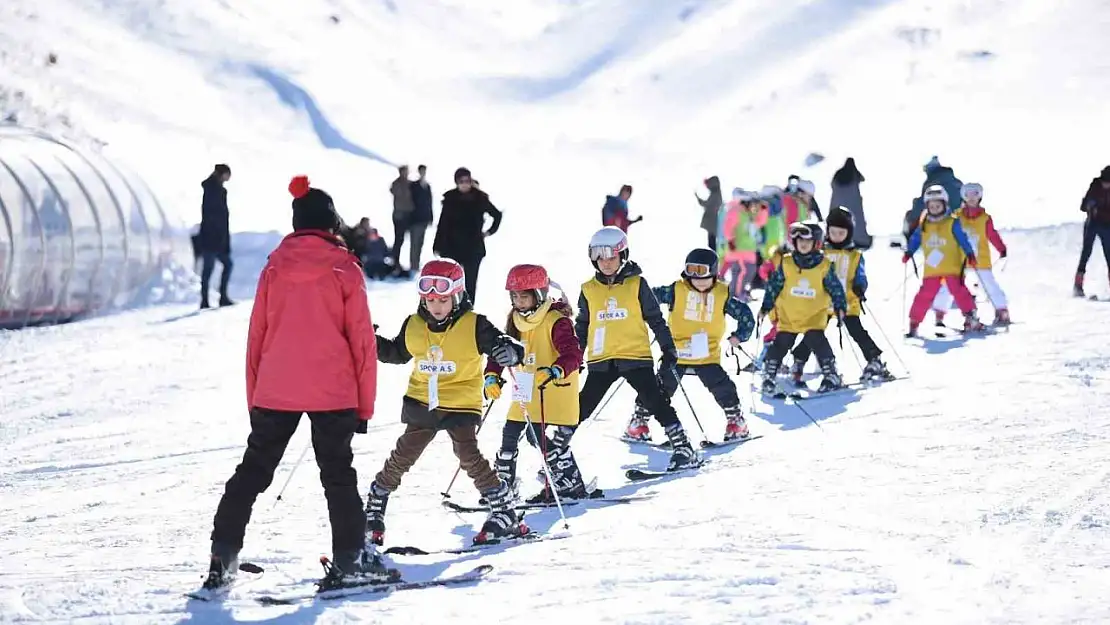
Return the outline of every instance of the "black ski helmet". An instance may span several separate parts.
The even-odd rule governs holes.
[[[685,260],[685,265],[682,272],[683,278],[688,279],[710,277],[716,277],[718,270],[718,257],[716,252],[707,248],[697,248],[688,253]],[[705,265],[709,267],[709,275],[692,275],[689,270],[692,265]]]
[[[854,237],[854,218],[850,210],[842,206],[838,206],[831,209],[826,221],[827,228],[838,227],[846,229],[848,233],[844,241],[836,244],[826,237],[827,243],[831,246],[841,248],[851,244]]]

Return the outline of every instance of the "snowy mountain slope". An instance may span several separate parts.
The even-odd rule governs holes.
[[[473,555],[396,558],[407,577],[420,578],[491,562],[495,575],[478,585],[295,608],[263,608],[238,599],[224,606],[188,604],[179,594],[200,581],[214,506],[241,453],[248,426],[242,412],[242,356],[248,305],[183,317],[184,307],[161,307],[73,325],[0,334],[0,518],[0,622],[164,623],[257,620],[296,623],[564,620],[605,623],[687,622],[1098,623],[1110,618],[1103,598],[1110,592],[1110,461],[1106,457],[1110,420],[1100,408],[1110,399],[1110,362],[1103,348],[1110,309],[1105,303],[1069,299],[1060,287],[1059,265],[1070,265],[1078,244],[1077,226],[1003,233],[1014,253],[1000,274],[1018,324],[999,336],[928,341],[923,348],[894,340],[913,377],[886,386],[805,403],[820,428],[794,407],[757,403],[751,427],[765,438],[716,454],[700,473],[648,483],[626,484],[625,467],[665,464],[663,452],[631,448],[616,439],[632,406],[627,388],[575,438],[580,463],[610,493],[655,495],[634,504],[568,508],[572,538]],[[309,452],[279,503],[274,499],[308,440],[303,427],[290,446],[272,487],[257,503],[243,556],[270,569],[246,591],[283,590],[319,574],[315,558],[329,549],[326,512]],[[484,517],[447,513],[437,503],[455,467],[448,444],[440,440],[411,472],[389,506],[387,543],[430,548],[463,544]],[[378,410],[368,435],[356,438],[356,463],[364,489],[386,457],[398,432],[399,393],[408,369],[383,365]],[[872,284],[867,327],[900,332],[902,266],[893,250],[877,249],[867,255]],[[373,316],[384,332],[394,331],[416,301],[407,285],[372,285]],[[709,394],[691,379],[685,386],[710,437],[718,439],[723,422]],[[481,436],[483,451],[493,454],[506,405],[497,405]],[[588,263],[576,254],[558,264],[558,273],[584,277]],[[554,511],[527,517],[537,530],[561,527]],[[451,495],[465,503],[477,495],[463,477]],[[507,305],[490,296],[482,309],[497,320]],[[533,475],[539,459],[524,450],[520,475]],[[852,357],[841,353],[840,367],[851,380],[858,371]],[[662,284],[674,271],[650,270],[647,278]],[[688,411],[679,399],[679,416],[696,432]],[[747,374],[736,380],[746,396]],[[1097,259],[1089,275],[1105,271]]]

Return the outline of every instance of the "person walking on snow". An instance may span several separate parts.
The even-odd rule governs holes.
[[[385,571],[364,558],[364,517],[351,446],[353,435],[366,432],[366,422],[373,417],[376,397],[377,351],[362,268],[336,235],[341,224],[328,193],[311,187],[307,178],[298,175],[289,185],[293,199],[293,233],[285,237],[270,257],[260,276],[249,324],[246,360],[247,407],[250,415],[251,430],[243,458],[228,482],[215,514],[209,574],[204,586],[215,589],[228,584],[234,576],[248,521],[257,496],[270,486],[276,469],[305,411],[311,423],[311,438],[327,502],[332,532],[333,574],[341,576],[377,575]]]
[[[703,214],[700,225],[701,229],[705,230],[707,234],[708,247],[716,250],[718,233],[718,223],[723,204],[723,198],[720,186],[720,182],[718,176],[711,176],[704,180],[704,184],[709,191],[709,195],[704,201],[695,194],[696,199],[703,210]]]
[[[1005,326],[1011,324],[1006,295],[998,283],[992,269],[991,244],[999,253],[1000,260],[1007,257],[1007,248],[1001,237],[995,228],[992,218],[980,204],[983,194],[983,186],[977,183],[969,183],[962,185],[961,196],[964,203],[957,212],[957,217],[974,250],[978,266],[974,271],[991,304],[995,307],[995,326]],[[944,313],[952,307],[953,299],[949,290],[942,287],[933,303],[933,308],[937,315],[938,325],[942,325]]]
[[[398,489],[404,476],[418,460],[440,430],[446,430],[463,471],[470,477],[490,508],[487,520],[474,538],[474,544],[488,542],[491,538],[519,536],[529,532],[511,506],[514,498],[511,486],[501,479],[479,450],[476,438],[483,407],[483,356],[488,355],[505,368],[522,363],[524,348],[519,342],[502,333],[482,315],[475,313],[465,291],[464,268],[453,259],[431,260],[421,269],[417,284],[420,300],[416,312],[404,320],[395,339],[377,336],[378,358],[382,363],[405,364],[415,359],[402,404],[401,421],[407,427],[397,440],[394,450],[374,479],[367,498],[366,521],[367,542],[374,545],[384,544],[385,512],[390,495]]]
[[[692,446],[671,402],[658,383],[661,376],[675,376],[678,357],[674,341],[650,286],[642,277],[640,267],[630,260],[627,235],[617,227],[608,226],[596,232],[591,238],[587,251],[596,274],[581,286],[575,330],[588,362],[588,376],[579,396],[580,417],[583,421],[590,417],[612,385],[621,377],[636,391],[639,400],[664,428],[673,448],[668,470],[697,466],[702,460]],[[627,429],[629,438],[642,439],[647,427],[646,421],[634,417]],[[648,338],[649,327],[662,351],[658,376],[653,368],[652,343]]]
[[[578,499],[601,496],[599,489],[588,493],[578,465],[569,447],[570,437],[579,421],[578,388],[583,354],[573,327],[573,311],[564,299],[553,299],[550,295],[551,282],[545,269],[538,265],[522,264],[511,268],[505,282],[512,306],[505,330],[509,336],[524,343],[526,353],[524,361],[513,370],[513,402],[509,409],[495,466],[499,476],[516,491],[518,481],[516,475],[519,442],[523,433],[531,444],[539,447],[554,481],[554,493],[562,499]],[[491,360],[486,367],[484,387],[487,399],[493,401],[501,396],[503,366]],[[552,484],[546,482],[544,490],[528,500],[529,504],[553,502]],[[553,435],[548,437],[546,427],[552,425]],[[527,429],[529,420],[535,429]]]
[[[857,168],[854,158],[848,157],[841,168],[834,173],[831,184],[830,215],[838,207],[843,207],[849,211],[853,219],[854,247],[860,250],[868,250],[872,245],[872,238],[867,229],[867,223],[862,203],[860,184],[866,180]]]
[[[461,166],[454,174],[455,188],[446,192],[443,196],[439,223],[433,245],[433,251],[438,256],[455,260],[463,267],[466,279],[466,290],[472,303],[476,301],[476,288],[480,266],[486,254],[485,239],[498,232],[502,218],[502,212],[493,205],[488,195],[474,185],[470,170]],[[487,231],[485,225],[485,218],[488,214],[493,220]]]
[[[1093,179],[1081,204],[1081,211],[1087,214],[1084,224],[1082,249],[1073,289],[1073,295],[1084,297],[1084,279],[1087,264],[1092,253],[1096,236],[1099,238],[1108,268],[1110,268],[1110,166],[1106,166],[1097,178]]]
[[[230,168],[225,164],[216,164],[211,175],[202,182],[202,217],[197,242],[202,261],[201,282],[201,309],[210,308],[209,299],[209,285],[217,259],[222,267],[219,285],[219,306],[228,306],[234,303],[228,296],[228,287],[233,266],[231,259],[231,240],[229,226],[229,211],[227,201],[227,191],[225,185],[231,178]]]
[[[602,220],[603,226],[614,226],[626,233],[631,225],[642,221],[642,216],[633,219],[629,218],[628,202],[633,192],[632,186],[626,184],[621,187],[618,196],[607,195],[602,211]]]
[[[680,280],[666,286],[656,287],[653,292],[660,304],[668,306],[670,310],[668,321],[677,349],[677,376],[662,375],[660,382],[667,397],[671,399],[678,388],[680,376],[696,375],[710,392],[724,412],[726,419],[724,441],[730,441],[749,437],[748,427],[744,418],[735,384],[721,365],[720,343],[726,336],[726,316],[737,320],[737,330],[728,336],[729,345],[738,346],[750,338],[756,324],[750,309],[743,301],[729,295],[728,286],[718,280],[717,254],[712,250],[699,248],[691,251],[687,256]],[[651,440],[646,424],[650,415],[643,404],[637,400],[633,421],[644,424],[638,440]]]
[[[410,251],[410,268],[414,269],[421,266],[421,257],[427,228],[431,225],[434,219],[433,212],[433,200],[432,191],[426,177],[427,167],[422,164],[417,167],[418,179],[410,183],[411,194],[414,208],[409,223]]]
[[[914,299],[909,312],[909,330],[906,337],[918,337],[918,328],[943,284],[948,287],[965,317],[964,331],[981,331],[984,327],[978,318],[974,299],[964,284],[962,278],[964,263],[973,268],[977,267],[976,253],[959,220],[950,210],[948,193],[940,184],[927,188],[923,196],[925,211],[921,223],[912,233],[902,260],[903,264],[908,263],[919,248],[924,252],[925,269],[922,284]]]
[[[827,227],[824,249],[825,256],[833,266],[846,294],[847,306],[844,322],[850,336],[858,345],[867,364],[862,371],[862,378],[887,381],[894,378],[881,359],[882,351],[864,328],[861,321],[868,283],[863,254],[855,247],[853,233],[855,225],[852,213],[846,207],[835,207],[830,210],[826,223]],[[811,353],[809,345],[804,342],[793,350],[794,361],[790,372],[795,384],[801,386],[805,365]],[[830,319],[834,311],[830,310]]]
[[[398,177],[392,182],[390,190],[393,197],[393,210],[392,217],[395,235],[392,250],[392,258],[395,276],[406,277],[416,268],[411,266],[408,270],[403,269],[400,262],[400,257],[406,234],[408,233],[414,209],[412,191],[409,179],[409,170],[407,165],[403,165],[398,168]]]
[[[777,378],[782,360],[800,335],[817,356],[823,375],[818,393],[828,392],[844,386],[841,377],[837,372],[835,356],[825,334],[830,308],[838,321],[838,325],[842,324],[847,312],[847,299],[834,265],[821,251],[822,229],[816,222],[792,224],[788,232],[793,251],[782,256],[781,260],[769,278],[759,313],[759,321],[773,313],[776,320],[776,333],[766,352],[764,363],[764,377],[761,387],[763,394],[777,393]]]

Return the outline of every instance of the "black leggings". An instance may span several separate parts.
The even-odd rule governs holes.
[[[867,331],[863,328],[860,316],[852,315],[845,318],[844,324],[850,336],[860,348],[865,361],[869,362],[881,356],[882,351],[876,344]],[[803,364],[807,362],[812,352],[807,343],[803,341],[792,352],[795,362]]]
[[[803,345],[807,345],[812,353],[816,354],[820,363],[835,361],[835,356],[823,330],[809,330],[803,334]],[[785,332],[780,330],[769,347],[765,359],[766,363],[781,363],[782,359],[795,343],[798,335],[797,333]]]
[[[1101,244],[1108,268],[1110,268],[1110,224],[1096,223],[1089,219],[1084,224],[1082,248],[1081,254],[1077,271],[1078,274],[1085,274],[1088,261],[1093,252],[1095,238],[1098,237]]]
[[[650,363],[638,368],[620,370],[615,363],[610,363],[606,368],[590,369],[579,397],[580,411],[580,418],[582,422],[590,417],[610,388],[622,376],[637,393],[637,399],[656,419],[662,426],[667,427],[679,422],[676,412],[660,384]],[[673,373],[665,373],[662,375],[673,375]]]

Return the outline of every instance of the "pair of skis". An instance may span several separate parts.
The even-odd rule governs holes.
[[[699,469],[707,463],[709,459],[702,459],[699,463],[660,471],[633,468],[626,470],[625,476],[629,481],[636,482],[651,480]],[[714,443],[710,441],[704,441],[702,447],[718,448],[742,444],[763,438],[762,434],[718,443]],[[635,441],[652,446],[659,446],[646,441]],[[705,442],[713,443],[708,446],[704,444]]]

